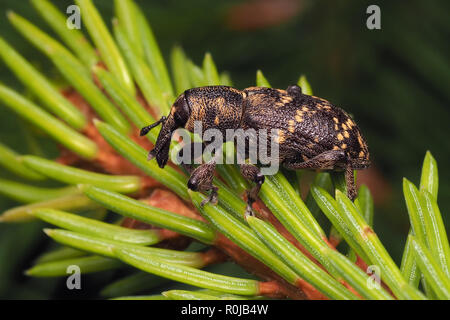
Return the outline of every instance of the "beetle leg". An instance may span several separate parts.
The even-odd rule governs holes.
[[[214,159],[210,161],[199,166],[194,170],[192,171],[191,175],[187,184],[188,188],[194,191],[199,191],[199,192],[212,190],[208,198],[202,201],[201,206],[202,206],[209,202],[213,204],[217,204],[217,194],[218,188],[213,185],[212,183],[214,176],[214,172],[216,164]]]
[[[331,151],[326,151],[312,158],[305,161],[299,162],[292,162],[287,160],[282,164],[288,169],[296,170],[301,169],[315,169],[330,170],[338,168],[343,168],[346,163],[346,158],[345,153],[341,150],[329,150]]]
[[[348,164],[346,168],[345,176],[346,180],[347,188],[347,195],[350,200],[354,201],[357,195],[354,177],[354,171],[350,164]]]
[[[201,202],[201,206],[202,208],[205,204],[210,203],[214,205],[217,204],[218,200],[218,187],[211,185],[211,188],[212,190],[210,194],[207,199],[205,199]]]
[[[240,171],[243,177],[250,181],[255,182],[255,186],[249,190],[247,190],[247,202],[246,215],[253,215],[252,209],[252,205],[256,200],[258,194],[265,179],[264,175],[261,173],[259,168],[254,165],[250,164],[240,164]]]
[[[297,85],[290,85],[286,90],[288,93],[289,94],[294,97],[297,96],[301,96],[302,94],[302,88]]]
[[[350,163],[346,161],[346,157],[344,152],[340,150],[330,150],[322,153],[310,159],[303,162],[284,162],[283,165],[288,169],[296,170],[299,169],[313,169],[330,170],[334,169],[345,168],[345,173],[347,188],[347,196],[353,201],[356,197],[356,189],[354,181],[354,174],[353,169]]]

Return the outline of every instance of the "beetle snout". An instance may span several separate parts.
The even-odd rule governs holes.
[[[164,122],[157,139],[154,149],[150,151],[148,159],[149,160],[156,158],[158,164],[160,168],[164,168],[167,163],[169,156],[169,151],[172,134],[178,127],[178,124],[174,120],[173,116],[169,114],[169,116]]]

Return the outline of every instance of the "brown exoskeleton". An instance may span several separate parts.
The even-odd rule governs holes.
[[[299,86],[293,85],[284,90],[261,87],[251,87],[241,91],[227,86],[211,86],[189,89],[179,96],[173,105],[169,115],[158,120],[155,124],[142,128],[141,135],[145,135],[150,129],[161,123],[162,127],[153,150],[149,154],[149,159],[155,158],[162,169],[167,163],[172,133],[178,128],[184,128],[193,132],[195,121],[201,121],[203,131],[212,128],[217,129],[225,134],[225,129],[279,129],[276,139],[279,145],[279,161],[285,168],[294,170],[303,169],[344,170],[345,174],[349,198],[353,200],[356,196],[353,170],[367,168],[370,164],[368,147],[358,127],[346,112],[321,98],[303,94]],[[192,172],[187,186],[194,191],[212,191],[207,201],[217,202],[217,188],[212,183],[216,163],[212,160],[199,166]],[[247,213],[251,213],[251,205],[264,181],[264,177],[257,166],[248,163],[239,165],[241,172],[245,178],[257,184],[248,194],[248,204]]]

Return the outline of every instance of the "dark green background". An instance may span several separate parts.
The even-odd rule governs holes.
[[[255,84],[255,70],[261,69],[274,87],[283,88],[297,81],[301,72],[307,76],[316,95],[323,97],[351,112],[364,132],[369,144],[372,160],[392,188],[391,200],[376,207],[375,229],[394,258],[399,261],[408,229],[408,219],[401,191],[402,176],[418,184],[421,164],[426,150],[430,150],[438,162],[440,177],[439,203],[446,225],[450,225],[448,210],[450,206],[450,170],[447,166],[450,162],[450,109],[450,72],[448,39],[450,34],[450,1],[337,1],[333,0],[301,1],[302,9],[294,18],[277,25],[254,30],[233,30],[228,23],[230,11],[240,1],[219,1],[203,0],[173,1],[137,1],[148,17],[166,58],[174,44],[181,44],[187,55],[200,65],[204,52],[211,52],[219,69],[229,71],[237,88],[242,88]],[[42,223],[32,223],[25,225],[0,225],[0,298],[38,298],[57,297],[62,283],[56,280],[28,279],[22,274],[38,253],[49,245],[41,231]],[[0,0],[0,34],[34,64],[57,81],[59,76],[48,61],[10,26],[5,16],[6,11],[10,9],[26,17],[45,30],[50,30],[26,1]],[[23,153],[54,154],[55,147],[34,130],[28,130],[27,125],[0,105],[0,141]],[[366,9],[369,4],[378,4],[381,9],[382,29],[371,31],[366,28]],[[0,62],[0,81],[22,90],[21,86],[4,65]],[[109,21],[113,11],[112,1],[94,1],[104,18]],[[17,204],[0,196],[0,211]],[[71,1],[54,1],[64,11]],[[91,283],[101,280],[94,276],[89,276]],[[0,175],[9,176],[3,170]]]

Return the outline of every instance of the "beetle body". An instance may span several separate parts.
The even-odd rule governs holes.
[[[367,168],[370,163],[367,145],[358,127],[347,113],[324,99],[303,94],[300,87],[293,85],[284,90],[261,87],[251,87],[241,91],[227,86],[211,86],[189,89],[177,98],[167,118],[164,117],[156,123],[164,122],[155,146],[149,153],[149,159],[156,157],[160,167],[164,167],[167,162],[170,142],[173,131],[182,126],[193,133],[195,121],[201,121],[203,131],[210,129],[218,129],[225,135],[226,129],[258,129],[276,130],[275,140],[279,146],[279,163],[289,169],[345,170],[349,197],[353,200],[356,195],[352,170]],[[216,201],[216,189],[212,184],[215,163],[209,163],[198,166],[191,174],[188,187],[196,191],[214,190],[208,201]],[[264,180],[257,167],[249,165],[241,165],[241,172],[247,179],[256,182],[256,187],[249,192],[249,207]],[[141,135],[156,125],[142,128]]]
[[[355,169],[365,169],[369,164],[369,154],[367,145],[359,129],[346,112],[321,98],[303,94],[298,86],[292,86],[285,90],[256,87],[245,89],[246,96],[246,107],[243,117],[242,125],[244,129],[250,128],[257,129],[278,129],[279,133],[277,138],[280,148],[280,163],[294,163],[304,162],[328,151],[337,151],[342,152],[344,160],[337,162],[334,166],[324,167],[320,169],[345,169],[348,163]]]

